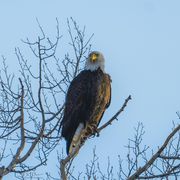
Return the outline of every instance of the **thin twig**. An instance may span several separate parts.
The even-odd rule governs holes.
[[[160,148],[150,159],[145,165],[137,170],[133,175],[128,178],[128,180],[131,180],[138,179],[140,175],[146,171],[154,162],[161,154],[163,151],[167,146],[172,137],[180,130],[180,125],[178,125],[169,135],[166,139],[162,146]]]

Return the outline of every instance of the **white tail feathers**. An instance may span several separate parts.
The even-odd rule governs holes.
[[[70,154],[73,153],[80,144],[81,142],[81,137],[83,133],[82,133],[84,129],[84,124],[82,123],[81,122],[76,130],[75,134],[74,135],[70,146],[69,151]]]

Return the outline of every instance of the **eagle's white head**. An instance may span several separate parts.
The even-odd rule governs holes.
[[[99,67],[104,73],[104,66],[105,60],[103,55],[101,55],[103,54],[97,51],[94,51],[90,53],[86,61],[85,65],[85,69],[87,70],[94,71],[98,69]]]

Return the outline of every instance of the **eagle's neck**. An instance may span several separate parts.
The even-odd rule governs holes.
[[[86,62],[85,66],[85,70],[96,71],[99,67],[104,73],[104,62],[100,62],[94,63]]]

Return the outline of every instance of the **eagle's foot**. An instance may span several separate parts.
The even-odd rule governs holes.
[[[95,124],[90,124],[92,125],[87,127],[87,131],[89,134],[90,135],[95,135],[97,131],[96,132],[97,128],[97,125]]]
[[[96,129],[98,128],[94,129],[92,133],[91,134],[92,137],[96,137],[94,136],[99,137],[99,135],[100,135],[98,130]]]

